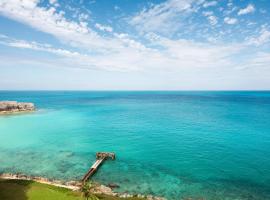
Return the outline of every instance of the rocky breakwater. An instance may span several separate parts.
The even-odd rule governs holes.
[[[34,111],[35,109],[35,107],[33,103],[29,103],[13,101],[0,101],[0,114],[5,114],[16,113],[25,112]]]

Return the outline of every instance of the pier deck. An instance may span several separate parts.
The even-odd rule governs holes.
[[[115,159],[115,155],[114,153],[104,152],[97,152],[96,155],[96,160],[95,162],[84,176],[82,180],[83,184],[84,183],[96,172],[98,168],[103,162],[104,161],[108,158],[111,158],[113,160]]]

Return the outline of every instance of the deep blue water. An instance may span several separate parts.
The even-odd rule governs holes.
[[[52,92],[46,91],[40,92],[14,92],[0,91],[0,100],[12,100],[34,102],[39,110],[35,113],[4,116],[0,116],[0,172],[18,172],[66,180],[80,179],[95,159],[95,151],[114,151],[118,158],[114,161],[107,161],[93,178],[102,183],[115,183],[120,185],[120,191],[127,191],[137,193],[153,194],[166,197],[170,199],[201,198],[214,200],[223,199],[230,200],[235,199],[242,200],[246,199],[265,200],[270,199],[270,92],[119,92]]]

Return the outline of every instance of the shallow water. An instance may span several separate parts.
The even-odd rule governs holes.
[[[115,151],[117,156],[116,161],[107,161],[93,178],[98,181],[104,183],[115,183],[120,185],[120,191],[126,191],[164,196],[170,199],[201,198],[217,200],[222,199],[230,200],[259,199],[263,200],[270,199],[270,92],[58,92],[7,92],[1,91],[0,100],[13,100],[34,102],[38,108],[38,112],[26,114],[0,116],[0,172],[18,172],[67,180],[80,179],[95,159],[95,151]]]

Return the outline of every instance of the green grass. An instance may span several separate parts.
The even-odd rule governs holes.
[[[58,187],[45,184],[39,183],[33,181],[19,180],[4,180],[0,179],[0,200],[84,200],[80,192],[75,192],[68,189]],[[97,195],[97,197],[101,200],[120,200],[123,198],[109,196],[107,195]],[[125,200],[142,200],[142,199],[134,197],[135,198],[125,198]]]
[[[71,191],[67,189],[39,183],[33,181],[17,180],[0,180],[0,199],[7,200],[44,200],[48,199],[53,200],[83,200],[80,193]]]

